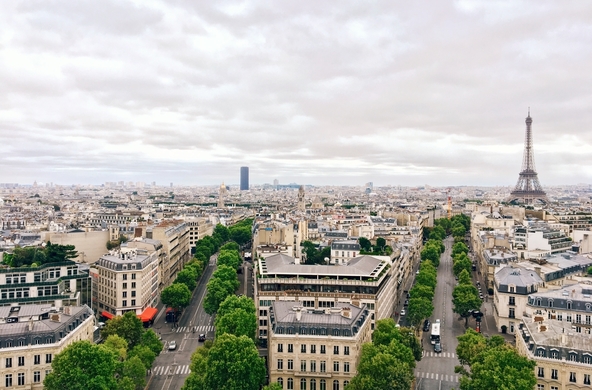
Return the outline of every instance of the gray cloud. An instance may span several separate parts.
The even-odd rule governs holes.
[[[237,183],[239,165],[250,165],[252,182],[291,181],[316,184],[358,184],[369,179],[378,184],[446,184],[514,185],[521,167],[526,111],[529,106],[534,119],[535,161],[543,185],[592,181],[591,76],[588,67],[591,62],[592,6],[584,2],[527,1],[487,2],[466,0],[412,4],[307,1],[271,3],[254,1],[197,2],[180,0],[152,2],[33,1],[6,4],[0,16],[0,137],[5,157],[0,162],[0,181],[17,182],[97,183],[119,179],[196,184]]]

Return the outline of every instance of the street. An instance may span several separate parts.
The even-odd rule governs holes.
[[[416,389],[429,390],[445,390],[459,387],[459,375],[454,373],[454,367],[459,364],[455,351],[458,343],[456,337],[464,333],[464,320],[458,321],[459,316],[452,312],[452,292],[456,282],[452,269],[451,249],[454,242],[452,236],[444,239],[445,250],[441,256],[438,271],[438,280],[434,300],[434,313],[430,319],[432,324],[439,318],[441,322],[441,335],[442,353],[435,353],[430,342],[430,332],[424,332],[422,340],[424,354],[422,360],[417,364],[415,372],[416,380]]]
[[[216,255],[213,255],[204,271],[193,294],[190,305],[185,309],[175,328],[165,321],[164,308],[161,308],[152,328],[161,335],[164,345],[164,349],[154,362],[152,371],[150,375],[148,389],[155,390],[172,390],[181,388],[190,372],[189,368],[191,355],[201,343],[197,340],[200,333],[206,334],[206,338],[211,341],[214,337],[214,319],[203,310],[202,304],[206,291],[206,285],[215,269]],[[177,350],[169,351],[168,346],[171,341],[177,341]],[[195,332],[192,331],[195,326]]]

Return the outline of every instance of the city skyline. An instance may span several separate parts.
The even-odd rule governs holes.
[[[0,182],[34,183],[40,182],[97,184],[122,181],[184,185],[211,185],[240,182],[238,170],[248,160],[250,184],[274,182],[320,185],[360,185],[371,180],[376,185],[431,186],[514,186],[521,167],[526,114],[529,106],[538,177],[543,187],[592,182],[591,76],[586,65],[591,59],[592,35],[588,34],[592,5],[586,3],[526,2],[431,1],[428,5],[379,3],[372,6],[351,2],[335,4],[311,2],[261,4],[256,2],[193,3],[180,1],[169,3],[155,2],[83,3],[70,1],[57,8],[47,3],[5,3],[0,18],[1,97],[0,132],[3,148]]]

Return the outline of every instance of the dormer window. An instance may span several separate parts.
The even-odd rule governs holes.
[[[572,308],[572,303],[571,301],[567,301],[567,310],[571,310]]]

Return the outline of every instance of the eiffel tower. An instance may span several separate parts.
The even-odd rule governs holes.
[[[530,116],[530,108],[526,120],[526,131],[524,155],[523,156],[522,170],[519,175],[518,181],[508,200],[512,202],[529,204],[533,204],[537,200],[543,203],[548,203],[548,199],[539,182],[537,173],[535,167],[534,160],[531,125],[532,125],[532,119]]]

